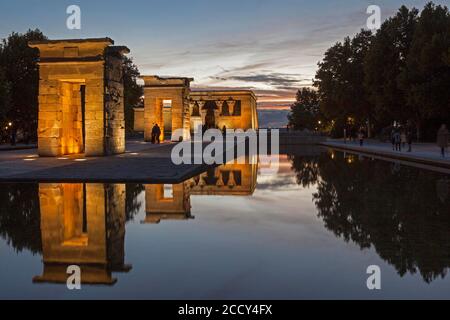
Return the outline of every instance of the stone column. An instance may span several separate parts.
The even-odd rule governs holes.
[[[199,111],[201,116],[202,122],[202,124],[205,124],[206,120],[205,121],[207,110],[204,110],[203,108],[205,104],[205,101],[201,100],[199,101],[197,101],[197,103],[199,107]]]
[[[218,109],[219,113],[220,116],[222,114],[224,101],[218,100],[216,101],[215,102],[215,103]]]
[[[232,115],[233,115],[234,111],[234,106],[235,108],[236,101],[232,100],[228,100],[230,101],[227,101],[227,103],[229,110],[229,114]]]

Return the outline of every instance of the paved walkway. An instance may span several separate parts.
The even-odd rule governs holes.
[[[35,144],[17,144],[13,146],[9,144],[0,144],[0,152],[2,151],[21,150],[29,149],[33,149],[37,148],[37,145]]]
[[[371,140],[365,140],[363,147],[359,146],[359,141],[343,143],[343,140],[338,140],[330,139],[321,144],[327,146],[350,151],[354,151],[360,153],[375,155],[398,160],[414,162],[422,164],[435,166],[450,169],[450,152],[447,151],[445,159],[440,155],[440,150],[436,144],[428,143],[416,143],[412,145],[412,152],[407,152],[407,145],[401,152],[392,150],[392,144]]]
[[[127,153],[119,155],[104,157],[92,157],[86,158],[82,155],[74,155],[55,158],[40,158],[37,154],[37,149],[29,150],[17,150],[0,152],[0,182],[109,182],[164,183],[178,183],[205,171],[208,166],[204,164],[196,165],[173,165],[170,156],[174,144],[170,143],[155,145],[141,141],[129,141],[127,145]]]

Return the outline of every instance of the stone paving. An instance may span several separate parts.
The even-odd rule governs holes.
[[[407,161],[450,169],[450,154],[447,149],[445,158],[441,156],[439,147],[435,144],[429,143],[416,143],[412,145],[412,152],[407,152],[408,146],[400,151],[401,152],[392,150],[392,144],[379,142],[374,140],[368,140],[364,141],[364,145],[362,147],[359,145],[359,141],[351,141],[346,143],[342,140],[329,139],[329,140],[320,144],[330,147],[363,153],[372,155],[376,155],[392,159]]]
[[[119,155],[106,157],[90,157],[86,158],[82,155],[74,155],[55,158],[38,157],[37,149],[27,150],[4,151],[0,152],[0,182],[121,182],[152,183],[177,183],[203,172],[207,169],[208,165],[174,165],[170,158],[174,144],[170,143],[155,145],[139,141],[129,141],[127,145],[127,153]]]

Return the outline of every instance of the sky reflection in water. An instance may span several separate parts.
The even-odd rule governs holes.
[[[0,288],[0,298],[156,298],[160,299],[221,298],[277,299],[320,298],[449,298],[450,280],[447,274],[450,263],[450,176],[444,174],[322,149],[305,149],[288,156],[282,156],[278,173],[270,175],[262,174],[255,165],[228,165],[217,168],[177,185],[29,184],[4,184],[0,192]],[[67,264],[82,264],[84,283],[81,291],[69,291],[64,284]],[[374,292],[366,288],[366,267],[373,264],[380,265],[382,272],[382,290]]]

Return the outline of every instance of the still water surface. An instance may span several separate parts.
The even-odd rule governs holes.
[[[176,185],[86,184],[2,184],[0,190],[0,298],[49,298],[78,299],[83,298],[146,299],[269,299],[336,298],[450,298],[450,278],[447,274],[450,266],[450,175],[323,149],[312,149],[281,156],[280,168],[274,173],[261,172],[257,165],[224,165]],[[82,290],[69,291],[65,284],[67,265],[81,265],[83,279]],[[378,265],[381,269],[381,291],[369,291],[366,285],[368,265]]]

